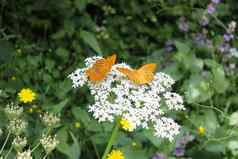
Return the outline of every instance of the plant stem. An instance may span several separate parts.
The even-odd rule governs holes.
[[[13,148],[13,144],[12,144],[9,150],[4,158],[5,159],[9,158],[8,157],[8,156],[12,150]]]
[[[7,143],[11,133],[9,132],[11,131],[9,131],[3,145],[0,151],[0,153],[1,155],[3,151],[6,144]]]
[[[32,148],[31,152],[33,152],[41,145],[40,141],[36,146]]]
[[[40,141],[36,146],[32,148],[31,152],[35,151],[41,144]],[[48,135],[50,133],[51,129],[47,129],[47,131],[46,135]]]
[[[117,135],[119,128],[119,120],[117,120],[113,129],[111,136],[109,140],[106,148],[102,157],[102,159],[106,159],[108,154],[110,151],[112,147],[114,141]]]
[[[48,153],[46,153],[46,155],[42,158],[45,159],[46,159],[48,155]]]

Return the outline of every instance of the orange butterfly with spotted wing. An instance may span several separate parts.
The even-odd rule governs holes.
[[[112,66],[115,64],[116,60],[116,54],[113,54],[113,55],[106,58],[100,59],[96,61],[94,65],[90,68],[86,70],[86,74],[92,82],[95,82],[103,80],[111,70]]]
[[[129,79],[130,80],[136,84],[140,85],[145,84],[146,84],[152,81],[154,77],[154,73],[156,69],[156,64],[150,63],[152,64],[146,64],[141,67],[138,69],[137,70],[125,68],[119,67],[117,67],[118,72],[119,71],[128,77]]]

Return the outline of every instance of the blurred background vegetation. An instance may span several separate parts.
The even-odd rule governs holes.
[[[121,132],[116,145],[122,147],[126,155],[126,159],[151,159],[156,152],[164,154],[169,158],[187,158],[191,157],[195,159],[204,158],[204,159],[235,158],[238,154],[238,138],[237,134],[238,116],[237,112],[238,96],[238,68],[237,37],[233,31],[234,38],[228,41],[224,39],[229,23],[238,19],[238,6],[236,0],[223,0],[218,5],[207,0],[128,0],[113,1],[105,0],[42,0],[38,1],[26,0],[17,1],[13,0],[0,0],[0,88],[2,92],[0,96],[1,107],[12,101],[17,101],[16,93],[23,88],[30,88],[37,93],[37,101],[24,106],[27,116],[32,123],[37,123],[34,119],[38,114],[38,109],[61,114],[62,125],[56,130],[61,142],[57,149],[50,157],[54,158],[85,159],[94,159],[102,153],[106,144],[112,125],[105,123],[100,125],[90,117],[87,111],[87,106],[92,100],[86,88],[75,90],[71,88],[71,82],[67,77],[72,71],[83,65],[83,60],[87,57],[96,55],[107,56],[115,52],[119,56],[119,61],[126,62],[136,67],[144,63],[153,62],[158,63],[158,70],[169,74],[178,81],[175,87],[179,93],[183,95],[187,110],[175,118],[183,126],[181,135],[178,140],[188,133],[195,137],[184,147],[185,153],[181,156],[176,155],[176,142],[172,143],[154,138],[150,132],[140,130],[136,133],[128,134]],[[37,135],[40,128],[34,125],[29,131],[29,136]],[[211,2],[215,9],[214,13],[209,14],[208,10]],[[1,117],[0,126],[4,127],[4,117]],[[204,128],[205,132],[201,134],[200,128]],[[29,108],[33,108],[33,112],[28,112]]]

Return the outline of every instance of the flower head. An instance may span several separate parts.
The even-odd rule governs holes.
[[[185,148],[181,147],[177,147],[175,150],[175,155],[178,157],[184,156],[185,152]]]
[[[23,121],[25,120],[19,119],[13,119],[13,121],[12,119],[8,125],[8,129],[9,131],[17,136],[18,136],[25,130],[27,126],[27,122]]]
[[[210,0],[213,2],[211,3],[218,4],[220,3],[220,0]]]
[[[179,20],[178,27],[180,30],[180,31],[184,32],[188,32],[189,30],[189,25],[185,17],[181,17]]]
[[[153,159],[167,159],[167,158],[164,154],[160,153],[156,153],[152,158]]]
[[[207,6],[207,10],[208,14],[213,14],[216,10],[215,5],[212,3],[211,3]]]
[[[129,120],[125,119],[121,119],[120,122],[122,129],[124,129],[126,131],[132,132],[135,128],[135,126],[132,121],[131,123]]]
[[[228,26],[228,28],[227,32],[230,34],[233,34],[231,33],[235,32],[236,26],[237,25],[235,21],[231,21]]]
[[[19,100],[24,103],[29,103],[35,100],[36,98],[36,93],[31,90],[32,89],[27,88],[23,88],[18,94]]]
[[[200,21],[200,25],[205,27],[206,26],[209,24],[209,20],[208,17],[205,16],[204,15]]]
[[[16,79],[16,76],[12,76],[11,79],[13,81],[17,80]]]
[[[80,128],[81,127],[81,123],[77,121],[77,122],[74,123],[74,127],[76,128]]]
[[[49,136],[43,135],[41,139],[40,138],[40,142],[43,147],[47,153],[49,153],[53,151],[59,143],[59,142],[56,138],[56,136]]]
[[[42,116],[41,114],[41,118],[43,122],[46,126],[51,127],[57,126],[57,125],[60,121],[60,120],[59,116],[51,113],[46,112],[46,114],[45,112]]]
[[[20,117],[23,112],[23,108],[16,104],[12,103],[8,104],[7,105],[4,109],[4,111],[8,119],[15,119],[19,117]]]
[[[120,150],[112,150],[110,154],[109,153],[107,159],[124,159],[124,155],[123,154]]]
[[[17,136],[13,141],[13,143],[12,141],[13,146],[17,152],[21,152],[26,145],[27,145],[27,141],[26,137],[22,138],[24,137]]]
[[[224,36],[223,36],[225,41],[228,42],[232,40],[233,38],[234,40],[234,35],[232,34],[226,34],[228,33],[224,34]]]
[[[31,150],[29,150],[22,152],[18,152],[16,158],[17,159],[32,159],[31,152]]]
[[[205,135],[206,130],[205,129],[204,127],[200,126],[198,129],[198,134],[202,136]]]
[[[94,98],[94,102],[89,106],[88,111],[91,112],[94,118],[101,122],[105,121],[114,122],[117,117],[121,117],[122,119],[120,123],[123,129],[127,131],[132,131],[137,128],[140,127],[147,129],[152,128],[156,136],[172,140],[174,136],[179,133],[179,125],[172,119],[168,117],[163,117],[170,111],[175,111],[184,110],[183,101],[181,96],[171,91],[172,89],[172,85],[176,82],[168,75],[161,72],[155,73],[153,80],[146,84],[142,84],[140,85],[128,80],[127,76],[117,70],[118,67],[123,68],[131,69],[131,67],[124,63],[112,65],[111,70],[103,80],[97,83],[90,81],[86,75],[85,71],[93,65],[97,60],[103,57],[94,57],[85,59],[85,68],[78,69],[68,76],[73,80],[73,87],[80,87],[84,85],[88,86],[91,94]]]

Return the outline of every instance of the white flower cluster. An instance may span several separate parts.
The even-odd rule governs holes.
[[[89,106],[89,112],[92,112],[94,118],[100,122],[107,121],[113,122],[116,117],[120,117],[127,120],[131,123],[134,123],[135,127],[141,127],[147,129],[151,127],[154,128],[155,134],[156,136],[172,140],[174,136],[179,133],[179,126],[174,120],[167,117],[167,112],[173,110],[177,111],[180,110],[184,110],[183,100],[181,96],[175,93],[171,92],[171,87],[175,82],[170,76],[164,73],[156,73],[153,80],[149,84],[139,85],[135,84],[129,80],[126,76],[119,72],[116,68],[119,67],[130,68],[130,66],[126,64],[117,64],[113,65],[111,70],[103,81],[101,81],[98,83],[94,83],[89,80],[85,72],[89,68],[94,64],[96,60],[103,58],[101,57],[93,57],[85,59],[86,67],[81,69],[77,69],[76,71],[69,75],[69,77],[73,82],[73,88],[80,87],[86,84],[89,87],[91,95],[95,96],[94,97],[94,103]]]
[[[17,152],[21,152],[26,145],[27,145],[27,141],[26,137],[22,137],[18,136],[15,138],[14,139],[12,143],[13,146]]]
[[[40,138],[40,142],[43,147],[47,153],[48,154],[54,150],[59,143],[59,142],[56,138],[56,136],[52,137],[52,136],[43,135],[41,139]]]
[[[12,103],[8,104],[7,105],[4,109],[4,111],[6,115],[8,118],[9,119],[15,119],[19,117],[20,117],[23,112],[23,108],[16,104]]]
[[[18,152],[16,158],[17,159],[32,159],[31,152],[31,150],[29,150],[22,152]]]
[[[14,119],[10,121],[8,126],[8,130],[12,133],[17,136],[23,133],[23,132],[26,128],[27,126],[27,122],[21,119]]]
[[[49,127],[53,127],[57,126],[57,125],[60,121],[60,120],[59,116],[51,113],[46,112],[46,114],[45,112],[42,116],[41,114],[41,118],[44,124]]]

